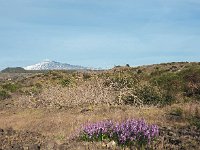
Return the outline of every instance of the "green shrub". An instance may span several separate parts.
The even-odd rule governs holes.
[[[11,97],[8,92],[4,90],[0,90],[0,100],[3,100]]]
[[[158,86],[167,92],[165,97],[168,99],[172,99],[170,98],[171,96],[173,97],[178,94],[179,96],[182,95],[188,97],[192,97],[197,99],[198,101],[200,98],[200,68],[195,66],[193,67],[190,66],[186,68],[179,72],[167,73],[163,73],[162,75],[154,77],[151,79],[151,83],[153,83],[153,85]]]
[[[41,88],[39,88],[35,86],[33,86],[30,91],[34,94],[36,95],[40,93],[41,92]]]
[[[150,81],[155,85],[159,85],[158,86],[165,90],[170,91],[176,92],[181,90],[182,88],[182,80],[180,76],[175,73],[168,73],[164,74],[160,76],[154,78]]]
[[[162,106],[166,105],[171,104],[174,102],[174,98],[172,94],[167,91],[160,89],[157,87],[150,85],[144,85],[144,86],[138,89],[137,91],[137,95],[143,102],[143,104],[150,105],[157,105]]]
[[[142,72],[141,68],[140,70],[139,68],[137,71],[137,74],[141,74]]]
[[[71,80],[69,79],[62,79],[60,82],[63,87],[66,87],[70,85],[71,84]]]
[[[21,86],[15,83],[5,83],[7,84],[3,84],[2,87],[4,89],[11,92],[16,92],[20,87]]]
[[[142,99],[144,104],[150,105],[154,104],[152,105],[157,105],[161,100],[162,102],[161,98],[162,99],[159,92],[155,90],[156,89],[151,86],[147,86],[147,85],[143,87],[138,90],[137,94],[140,99]]]

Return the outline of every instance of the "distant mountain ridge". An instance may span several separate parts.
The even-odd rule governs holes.
[[[23,68],[21,67],[20,67],[8,67],[4,69],[0,72],[5,73],[23,73],[27,71]]]
[[[90,68],[77,65],[73,65],[65,63],[55,62],[57,61],[44,60],[46,61],[43,61],[39,63],[32,65],[24,67],[25,70],[88,70],[92,68]]]

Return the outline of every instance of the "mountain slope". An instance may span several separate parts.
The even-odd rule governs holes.
[[[65,64],[67,63],[62,63],[54,61],[45,60],[45,61],[32,65],[24,67],[25,70],[86,70],[90,68],[75,65]]]

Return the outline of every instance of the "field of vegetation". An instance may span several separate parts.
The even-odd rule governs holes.
[[[55,71],[27,72],[23,70],[11,72],[4,72],[0,73],[0,149],[57,149],[61,150],[68,149],[80,150],[85,149],[134,149],[140,150],[149,149],[156,149],[160,150],[167,149],[196,150],[200,149],[200,63],[176,62],[138,67],[122,66],[117,66],[109,70],[93,71]]]

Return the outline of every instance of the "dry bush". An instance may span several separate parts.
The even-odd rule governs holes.
[[[18,105],[24,106],[35,107],[56,107],[60,108],[65,107],[70,107],[87,104],[88,105],[105,104],[110,105],[114,103],[115,95],[112,89],[104,87],[103,82],[103,80],[95,78],[94,79],[82,82],[77,85],[67,86],[69,87],[64,87],[60,85],[43,88],[42,92],[39,95],[35,96],[24,95],[20,97],[18,101]]]
[[[127,105],[131,105],[139,107],[141,107],[143,106],[143,102],[138,96],[136,93],[137,86],[139,85],[138,82],[138,80],[132,76],[132,74],[120,72],[116,73],[118,74],[109,74],[111,75],[107,77],[104,82],[105,87],[107,87],[114,90],[116,94],[115,103],[119,105],[123,105],[123,104]]]

